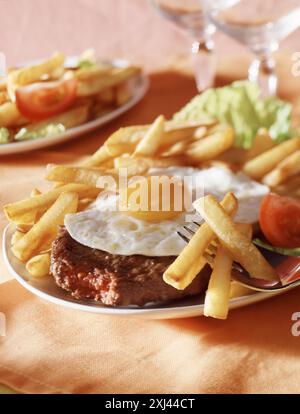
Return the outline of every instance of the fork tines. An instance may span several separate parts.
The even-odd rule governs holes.
[[[188,243],[197,230],[201,225],[202,224],[194,221],[192,222],[191,222],[186,225],[182,226],[181,230],[176,232],[186,243]]]

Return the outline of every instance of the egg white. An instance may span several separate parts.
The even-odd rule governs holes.
[[[186,222],[188,216],[184,213],[179,215],[174,220],[164,220],[156,223],[140,220],[116,210],[116,204],[118,200],[118,196],[114,194],[107,194],[99,197],[90,210],[74,214],[70,214],[65,217],[65,227],[73,239],[86,246],[105,251],[112,254],[129,255],[138,254],[148,256],[178,256],[186,244],[177,234],[178,229]],[[214,167],[202,170],[193,168],[176,167],[150,169],[150,175],[164,175],[184,177],[193,177],[188,186],[195,199],[195,195],[214,194],[219,201],[228,191],[232,191],[239,200],[239,210],[234,221],[253,223],[258,221],[260,204],[264,195],[270,191],[267,187],[256,182],[241,173],[235,174],[220,168]],[[191,216],[196,211],[189,211]],[[197,216],[200,222],[201,217]]]
[[[75,214],[70,214],[65,217],[65,227],[73,239],[86,246],[102,250],[112,254],[129,255],[138,254],[148,256],[164,256],[179,255],[185,244],[176,232],[180,226],[184,223],[184,214],[175,220],[167,220],[155,223],[139,220],[133,217],[116,212],[106,211],[102,211],[97,208],[91,210],[82,212]]]

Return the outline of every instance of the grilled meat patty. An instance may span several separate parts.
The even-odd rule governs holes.
[[[141,306],[151,302],[163,302],[201,293],[207,287],[208,274],[205,270],[197,276],[191,285],[183,291],[177,290],[163,281],[162,276],[167,267],[174,261],[175,256],[153,257],[138,255],[129,256],[113,254],[84,246],[72,239],[66,229],[62,228],[52,246],[51,261],[51,272],[57,285],[69,292],[77,299],[93,299],[107,305],[118,306],[137,305]]]

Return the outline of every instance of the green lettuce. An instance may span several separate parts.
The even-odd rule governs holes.
[[[9,142],[10,138],[10,133],[8,129],[3,127],[0,127],[0,145],[3,144],[5,144]]]
[[[271,136],[277,144],[292,137],[291,122],[291,113],[292,109],[291,104],[274,97],[263,99],[260,96],[259,87],[255,84],[248,81],[237,81],[228,86],[217,88],[212,88],[195,97],[184,107],[179,112],[174,115],[174,119],[178,121],[194,120],[195,121],[199,120],[203,117],[208,117],[217,118],[220,122],[228,124],[234,128],[236,136],[235,146],[249,149],[257,133],[260,128],[267,128]]]
[[[269,244],[264,242],[259,239],[254,239],[253,242],[255,244],[258,246],[270,251],[284,255],[289,256],[300,256],[300,247],[296,248],[289,248],[279,247],[275,247]]]
[[[89,69],[93,67],[95,67],[96,63],[90,60],[82,60],[78,63],[78,67],[81,69]]]
[[[61,124],[48,124],[48,125],[35,129],[30,129],[25,127],[21,128],[15,136],[15,139],[18,141],[31,140],[53,136],[58,135],[64,132],[65,132],[66,128]]]

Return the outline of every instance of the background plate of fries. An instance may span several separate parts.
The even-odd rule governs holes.
[[[187,298],[171,302],[167,304],[150,304],[141,308],[135,306],[127,307],[111,307],[105,306],[98,302],[85,300],[83,301],[74,299],[69,294],[58,287],[50,277],[33,278],[26,269],[25,264],[20,262],[13,254],[11,248],[11,242],[15,229],[15,225],[9,224],[6,228],[3,235],[3,253],[6,264],[11,274],[29,291],[45,300],[49,301],[55,304],[73,309],[100,314],[108,314],[128,317],[148,319],[166,319],[192,317],[201,316],[204,312],[204,295]],[[234,309],[268,299],[281,293],[281,292],[268,293],[252,291],[251,295],[240,284],[232,287],[229,309]]]
[[[90,73],[86,70],[79,74],[78,102],[68,110],[48,119],[23,125],[25,129],[35,136],[29,139],[22,139],[0,144],[0,155],[19,153],[38,149],[62,143],[92,131],[111,121],[126,112],[140,101],[147,92],[149,85],[149,80],[140,68],[131,65],[128,61],[120,59],[110,61],[100,62],[103,66],[112,68],[112,76],[108,75],[97,78],[98,73]],[[0,92],[7,96],[8,102],[0,102],[0,129],[4,127],[20,130],[23,124],[20,113],[16,109],[15,103],[9,99],[9,83],[4,87],[8,89],[4,91],[3,77],[0,81]],[[48,136],[39,136],[38,131],[54,124],[58,125],[62,124],[66,128],[61,132],[53,132]],[[65,73],[70,72],[79,57],[68,57],[65,61]],[[42,63],[36,62],[31,62],[21,65],[28,69],[44,65],[46,61]],[[55,59],[55,53],[48,62]],[[92,75],[91,79],[85,77]],[[99,102],[96,100],[99,95]],[[92,117],[89,116],[92,110]],[[101,93],[96,92],[101,89]]]

